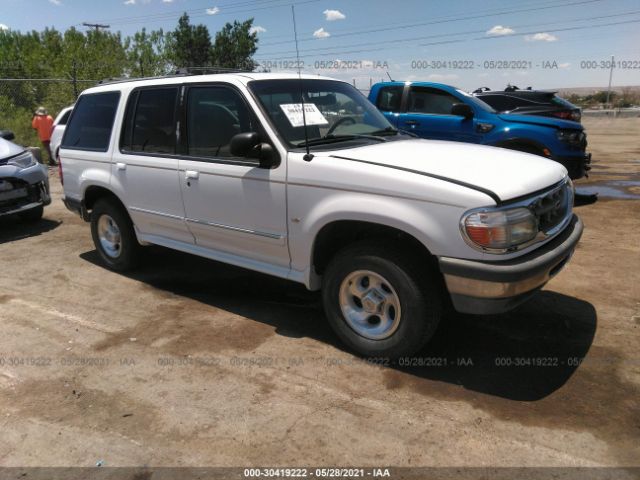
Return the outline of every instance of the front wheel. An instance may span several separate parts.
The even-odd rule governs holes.
[[[342,341],[357,352],[365,356],[396,358],[413,354],[425,345],[434,333],[442,314],[442,290],[426,265],[415,267],[416,261],[401,253],[381,244],[363,242],[346,248],[337,254],[329,264],[323,276],[323,299],[325,311],[330,324]]]
[[[91,215],[91,229],[93,241],[100,258],[107,267],[116,271],[124,271],[132,268],[138,264],[139,260],[141,247],[137,241],[132,223],[126,211],[115,202],[109,199],[99,199],[94,205]]]

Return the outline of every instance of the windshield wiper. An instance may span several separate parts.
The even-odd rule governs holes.
[[[400,131],[399,130],[392,127],[386,127],[386,128],[372,132],[371,131],[370,135],[379,136],[394,136],[400,133]]]
[[[362,138],[374,140],[381,142],[386,142],[387,140],[380,136],[365,134],[336,135],[331,134],[323,137],[318,138],[300,142],[294,145],[297,147],[300,147],[317,145],[334,143],[356,139]]]

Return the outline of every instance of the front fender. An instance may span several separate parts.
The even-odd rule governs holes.
[[[296,192],[296,187],[292,187],[291,197],[298,200],[290,203],[290,251],[293,270],[303,271],[306,285],[311,288],[317,286],[312,267],[315,242],[318,234],[324,226],[337,221],[358,221],[372,223],[394,228],[414,237],[434,255],[448,255],[468,257],[471,251],[463,240],[459,230],[458,222],[465,210],[461,207],[359,192],[337,191],[326,197],[326,190],[307,187],[303,191]]]

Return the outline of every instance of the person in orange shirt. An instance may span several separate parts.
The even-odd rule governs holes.
[[[47,152],[49,160],[49,165],[56,165],[50,149],[50,142],[54,121],[45,108],[41,106],[36,111],[32,121],[32,128],[37,129],[38,136],[44,148]]]

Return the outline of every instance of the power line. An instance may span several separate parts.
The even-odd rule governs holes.
[[[348,32],[340,34],[334,34],[329,38],[336,38],[348,36],[359,35],[369,33],[376,33],[384,31],[390,31],[409,28],[454,22],[475,19],[497,16],[508,14],[529,12],[557,8],[600,2],[604,0],[580,0],[560,5],[557,4],[553,5],[533,7],[522,9],[515,9],[505,10],[495,13],[485,13],[452,18],[442,17],[442,19],[403,25],[392,27],[378,28],[374,28],[353,32]],[[279,44],[290,43],[286,41],[265,43],[264,42],[263,47]],[[315,37],[299,40],[300,42],[317,40]]]
[[[247,8],[238,10],[233,9],[231,10],[222,9],[213,15],[207,13],[207,9],[203,8],[169,12],[133,17],[124,17],[109,21],[113,24],[118,25],[125,25],[155,22],[170,20],[181,14],[186,13],[194,18],[199,17],[210,17],[212,18],[229,15],[233,15],[261,10],[283,7],[290,7],[291,4],[300,5],[312,3],[316,3],[323,0],[305,0],[294,2],[290,0],[256,0],[254,1],[236,5],[237,6],[243,6],[255,5],[251,8]],[[256,3],[263,6],[255,6]]]
[[[491,40],[509,38],[515,36],[531,35],[539,32],[531,31],[507,35],[482,37],[462,39],[450,40],[420,44],[420,46],[431,46],[466,42],[470,40]],[[596,28],[633,23],[640,23],[640,19],[630,20],[597,25],[591,25],[576,27],[571,27],[555,29],[545,29],[546,32],[555,32]],[[380,47],[374,48],[355,50],[346,50],[338,49],[323,53],[316,53],[300,55],[301,58],[307,58],[313,56],[329,56],[369,52],[374,51],[379,51]],[[470,31],[468,32],[458,32],[458,35],[479,33],[476,31]],[[448,36],[452,34],[443,34],[438,36],[432,36],[436,38]],[[291,60],[295,57],[287,57],[287,60]],[[278,52],[269,54],[277,56]],[[393,43],[391,40],[383,43]]]
[[[487,33],[485,29],[438,34],[424,36],[389,39],[382,41],[368,42],[344,45],[339,48],[349,48],[380,44],[410,42],[418,40],[425,40],[433,38],[439,38],[464,35]],[[625,16],[630,15],[639,14],[640,10],[626,12],[601,16],[587,17],[572,19],[571,22],[578,22]],[[562,21],[529,24],[513,25],[512,28],[522,28],[563,24],[568,22],[566,20]],[[319,52],[329,50],[335,50],[335,46],[331,47],[325,47],[310,49],[306,49],[304,53],[315,52]],[[282,55],[295,53],[294,50],[267,53],[267,55]],[[261,48],[266,45],[260,45]]]

